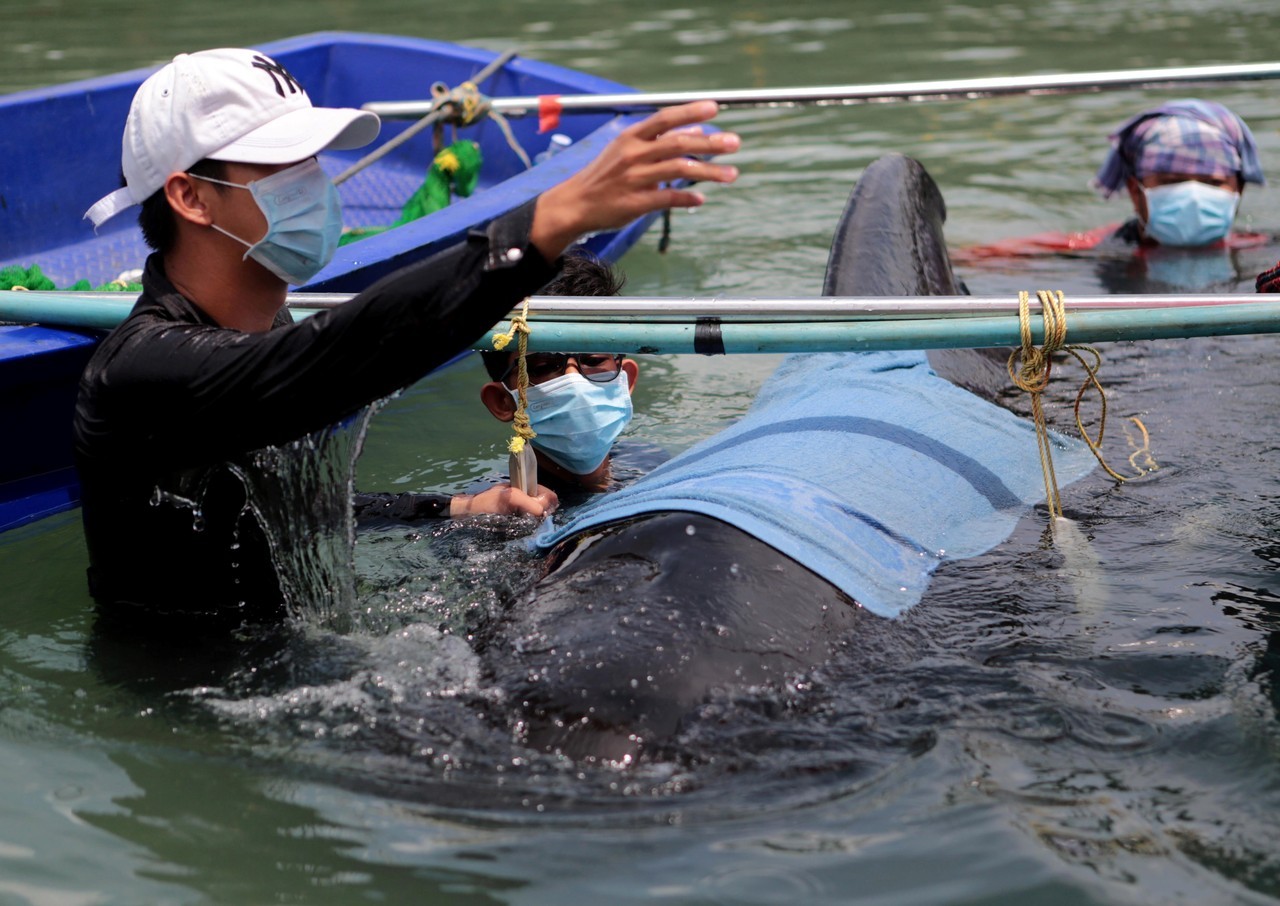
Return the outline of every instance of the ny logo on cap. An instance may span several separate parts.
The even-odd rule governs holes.
[[[284,85],[288,87],[289,93],[294,94],[305,91],[292,75],[282,66],[274,61],[262,55],[258,55],[253,58],[252,66],[263,70],[271,76],[276,92],[280,97],[285,97]]]

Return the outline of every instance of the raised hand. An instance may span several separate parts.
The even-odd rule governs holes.
[[[530,240],[551,261],[584,233],[620,228],[646,213],[672,207],[697,207],[706,200],[699,191],[662,185],[675,181],[732,183],[738,176],[737,168],[697,159],[702,156],[732,153],[741,146],[738,135],[726,132],[704,133],[699,124],[713,119],[719,108],[714,101],[701,101],[663,109],[621,132],[590,164],[562,183],[546,191],[538,200]]]

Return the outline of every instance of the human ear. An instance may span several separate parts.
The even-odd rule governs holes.
[[[623,359],[621,366],[621,371],[626,375],[628,382],[629,392],[633,393],[638,379],[638,363],[630,359]]]
[[[483,385],[480,392],[481,400],[493,416],[502,422],[510,422],[514,419],[517,403],[504,383],[493,381]]]
[[[200,185],[189,174],[182,172],[175,172],[168,175],[163,188],[167,201],[177,217],[206,227],[212,223],[212,213],[203,197],[204,187]]]

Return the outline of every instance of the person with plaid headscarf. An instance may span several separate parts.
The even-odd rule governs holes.
[[[1265,184],[1253,136],[1243,120],[1220,103],[1184,98],[1149,109],[1127,120],[1110,136],[1112,148],[1092,183],[1108,198],[1122,187],[1127,189],[1137,217],[1122,225],[1115,235],[1128,242],[1187,247],[1207,246],[1228,238],[1245,183]]]
[[[1112,246],[1135,250],[1140,257],[1160,247],[1241,249],[1267,244],[1273,239],[1267,234],[1235,232],[1231,229],[1245,183],[1265,184],[1254,138],[1244,120],[1219,103],[1183,98],[1146,110],[1125,121],[1109,137],[1113,147],[1090,184],[1107,198],[1126,188],[1136,215],[1127,221],[1074,232],[1052,231],[953,250],[953,261],[963,265],[986,259],[1080,252]],[[1166,255],[1163,264],[1174,262]]]

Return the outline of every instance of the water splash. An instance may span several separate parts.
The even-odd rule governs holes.
[[[190,512],[192,532],[203,532],[212,495],[218,495],[226,509],[225,495],[240,493],[244,503],[232,524],[227,563],[239,570],[243,531],[256,525],[265,539],[282,596],[289,611],[306,624],[347,632],[356,625],[356,578],[353,556],[355,540],[352,500],[356,466],[372,416],[382,404],[375,404],[338,423],[286,444],[259,449],[217,466],[178,473],[153,489],[149,504]]]
[[[198,532],[204,531],[205,523],[202,506],[195,500],[170,491],[165,491],[158,484],[153,490],[149,503],[153,507],[166,505],[189,510],[192,515],[192,532]],[[196,496],[203,499],[205,487],[201,486],[200,491]]]
[[[341,423],[313,433],[285,445],[269,447],[253,452],[245,466],[233,466],[233,471],[245,487],[247,503],[267,538],[283,596],[290,610],[306,622],[325,625],[343,632],[356,624],[356,584],[353,555],[355,540],[352,504],[356,466],[372,417],[380,405],[367,407]]]

